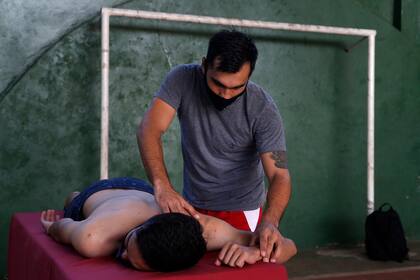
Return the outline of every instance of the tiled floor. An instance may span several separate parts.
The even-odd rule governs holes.
[[[391,261],[385,262],[375,261],[369,260],[365,254],[363,246],[345,247],[328,247],[299,252],[298,255],[291,260],[286,265],[290,280],[317,279],[363,280],[367,279],[372,280],[386,280],[390,279],[397,280],[420,280],[420,241],[409,241],[408,247],[410,248],[409,256],[410,260],[400,263]]]

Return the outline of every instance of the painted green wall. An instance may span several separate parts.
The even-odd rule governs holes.
[[[64,1],[0,1],[0,210],[0,276],[5,273],[8,225],[12,213],[22,211],[38,211],[45,208],[61,208],[63,197],[70,191],[82,188],[99,177],[100,99],[100,24],[98,14],[101,6],[119,5],[126,8],[288,22],[378,29],[376,64],[376,203],[391,202],[400,212],[407,234],[411,238],[420,238],[420,127],[420,58],[418,34],[420,23],[411,17],[403,22],[402,33],[382,17],[391,9],[384,4],[368,4],[364,1],[328,0],[236,1],[175,1],[171,0],[147,1],[78,1],[76,8]],[[261,54],[252,80],[262,85],[271,93],[280,108],[285,124],[294,195],[281,225],[282,232],[295,240],[300,248],[309,248],[330,243],[354,243],[363,241],[366,190],[366,136],[367,44],[366,39],[347,53],[344,49],[357,42],[359,38],[336,36],[242,29],[255,37]],[[206,50],[208,37],[220,28],[111,18],[110,102],[111,106],[110,176],[130,176],[145,177],[136,146],[135,133],[136,127],[165,74],[173,65],[200,61]],[[176,121],[164,138],[165,156],[172,182],[180,189],[182,185],[182,161],[179,143],[178,123]],[[403,0],[404,9],[420,17],[419,4],[415,1]]]

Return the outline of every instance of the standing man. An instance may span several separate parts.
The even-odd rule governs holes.
[[[191,64],[177,66],[170,71],[155,96],[139,127],[137,135],[140,152],[148,177],[154,188],[156,200],[163,212],[180,212],[199,218],[199,212],[220,218],[240,229],[253,230],[255,233],[250,245],[259,244],[264,262],[273,261],[279,256],[283,238],[278,229],[279,223],[289,201],[291,190],[290,179],[287,164],[284,129],[281,117],[274,101],[261,87],[249,80],[254,69],[258,54],[255,44],[248,36],[240,32],[223,30],[217,33],[210,39],[207,54],[201,65]],[[184,166],[184,176],[183,197],[176,192],[168,176],[164,162],[161,138],[177,113],[179,119]],[[268,177],[269,186],[267,194],[264,185],[264,175]],[[266,200],[267,206],[264,212],[261,211]]]

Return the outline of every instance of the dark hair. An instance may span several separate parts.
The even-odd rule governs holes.
[[[253,72],[258,55],[258,51],[252,39],[245,34],[241,32],[233,30],[222,30],[212,36],[209,42],[206,59],[209,66],[216,66],[216,70],[224,72],[233,73],[238,72],[245,62],[250,62],[251,70],[250,74]],[[217,65],[213,64],[217,60]]]
[[[140,229],[136,231],[137,243],[142,256],[146,264],[153,270],[166,272],[184,269],[195,265],[202,257],[206,251],[206,243],[202,235],[202,228],[199,222],[190,216],[178,213],[168,213],[155,216],[148,220]]]

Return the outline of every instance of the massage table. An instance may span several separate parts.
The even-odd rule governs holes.
[[[253,279],[266,280],[274,279],[279,280],[287,280],[287,273],[284,266],[280,264],[264,263],[260,262],[253,265],[248,265],[243,268],[220,267],[213,265],[218,252],[209,252],[192,268],[176,272],[167,273],[157,272],[142,272],[124,266],[111,257],[88,259],[80,256],[69,246],[63,245],[56,242],[44,233],[39,220],[41,212],[32,212],[30,213],[17,213],[12,216],[9,232],[8,267],[9,280],[82,280],[86,279],[93,280],[103,280],[120,279],[124,280],[171,279],[188,279],[207,280],[212,279],[235,280]]]

